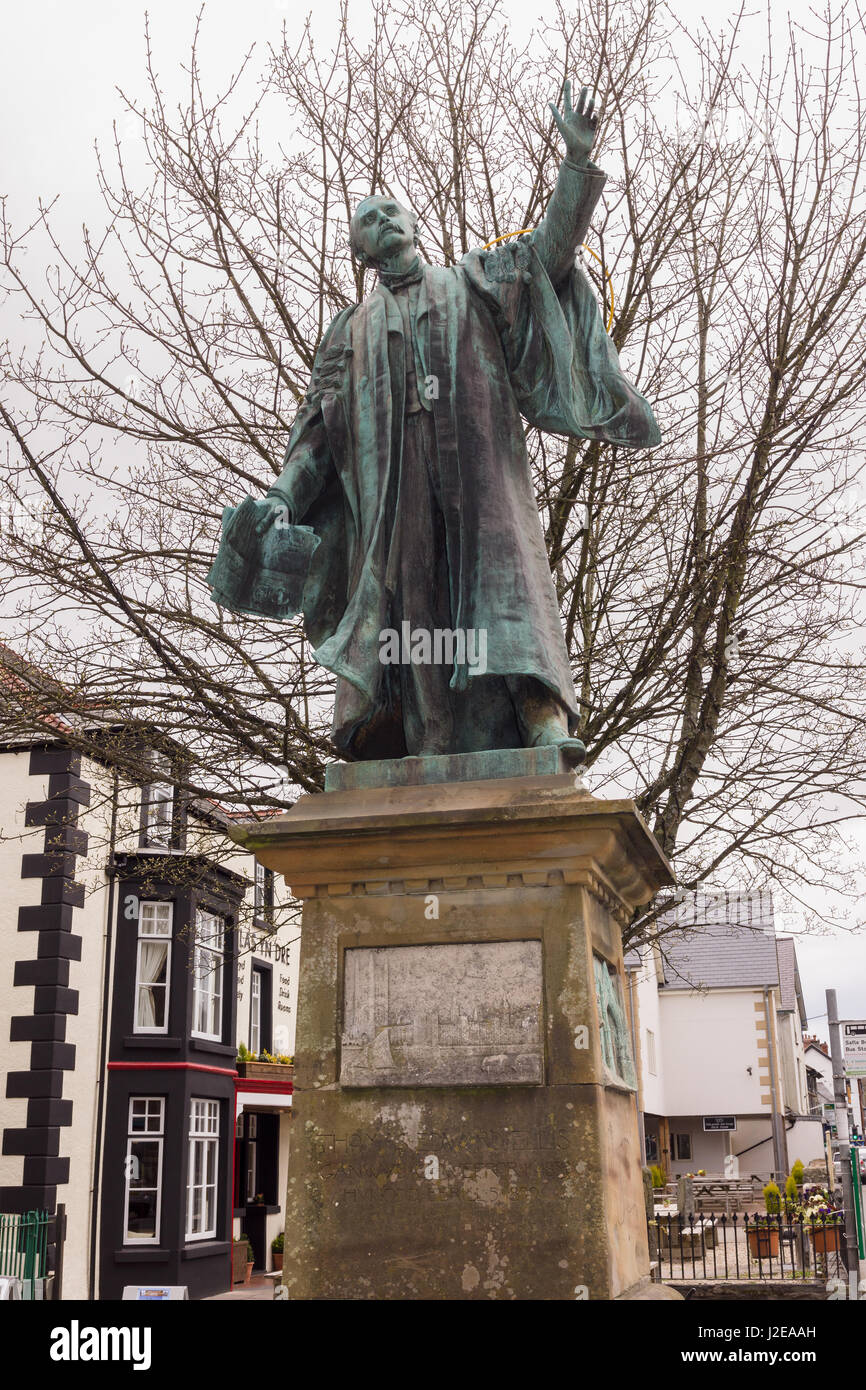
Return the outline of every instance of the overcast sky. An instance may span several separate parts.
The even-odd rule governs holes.
[[[33,0],[27,5],[4,5],[0,71],[0,192],[8,193],[13,220],[21,227],[37,200],[61,196],[60,216],[54,220],[62,233],[102,219],[95,184],[94,140],[108,147],[112,139],[112,122],[123,117],[117,86],[134,96],[143,93],[144,17],[148,12],[157,67],[165,92],[178,91],[183,78],[180,66],[188,51],[201,0],[123,0]],[[253,73],[263,65],[267,44],[278,42],[284,22],[291,33],[299,33],[308,7],[285,0],[207,0],[199,45],[201,64],[209,89],[221,86],[253,43],[258,47]],[[866,1018],[866,938],[841,935],[798,940],[798,954],[812,1031],[825,1033],[824,988],[837,987],[842,1017]],[[506,0],[515,38],[526,37],[543,6],[530,0]],[[702,10],[709,20],[720,20],[732,12],[734,5],[677,0],[672,7],[689,21]],[[339,0],[315,0],[315,29],[323,36],[334,30]],[[787,9],[805,19],[813,5],[807,0],[796,0],[789,6],[773,5],[774,24],[783,25]],[[367,0],[350,0],[350,14],[360,36],[367,30]],[[780,931],[797,925],[782,918]]]

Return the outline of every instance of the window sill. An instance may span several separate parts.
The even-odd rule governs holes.
[[[232,1250],[232,1243],[228,1241],[217,1241],[205,1237],[201,1242],[187,1245],[180,1252],[181,1260],[188,1260],[211,1257],[227,1256]]]
[[[213,1053],[223,1056],[235,1058],[237,1055],[237,1048],[219,1041],[199,1038],[195,1037],[191,1037],[190,1042],[190,1047],[195,1050]]]
[[[266,1215],[280,1214],[281,1209],[280,1205],[276,1204],[260,1203],[247,1203],[245,1207],[241,1210],[240,1215],[245,1216],[252,1212],[262,1212]]]
[[[135,1034],[123,1038],[122,1043],[125,1048],[181,1049],[182,1039],[178,1037],[168,1036],[164,1034]]]
[[[116,1263],[161,1263],[168,1262],[172,1256],[172,1252],[162,1248],[144,1245],[139,1248],[127,1246],[115,1251],[113,1257]]]

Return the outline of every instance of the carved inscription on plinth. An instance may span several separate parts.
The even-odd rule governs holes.
[[[345,952],[344,1003],[340,1080],[343,1087],[478,1085],[528,1085],[543,1084],[542,1007],[542,942],[534,940],[349,949]]]

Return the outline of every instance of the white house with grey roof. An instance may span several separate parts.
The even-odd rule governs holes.
[[[771,894],[758,892],[739,894],[694,893],[659,921],[655,944],[627,957],[633,1041],[638,1061],[639,1097],[647,1163],[658,1163],[670,1177],[706,1170],[707,1175],[786,1175],[797,1157],[807,1163],[823,1155],[822,1117],[810,1105],[802,1037],[806,1017],[793,939],[776,937]]]
[[[814,1102],[818,1103],[828,1120],[832,1122],[835,1099],[833,1068],[828,1043],[812,1036],[805,1036],[804,1041],[804,1052],[807,1077]],[[848,1077],[845,1081],[849,1112],[849,1126],[855,1135],[862,1135],[866,1126],[866,1116],[862,1107],[863,1082]]]

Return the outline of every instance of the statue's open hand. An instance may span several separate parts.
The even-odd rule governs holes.
[[[291,521],[288,508],[284,500],[278,495],[269,494],[262,498],[254,499],[259,514],[256,527],[257,536],[261,537],[274,526],[280,529],[289,525]]]
[[[555,122],[565,142],[568,157],[575,162],[583,162],[590,153],[596,138],[598,126],[598,116],[595,112],[595,96],[589,96],[589,90],[586,86],[581,89],[576,108],[571,107],[571,81],[566,79],[564,86],[562,113],[553,102],[549,104]]]

